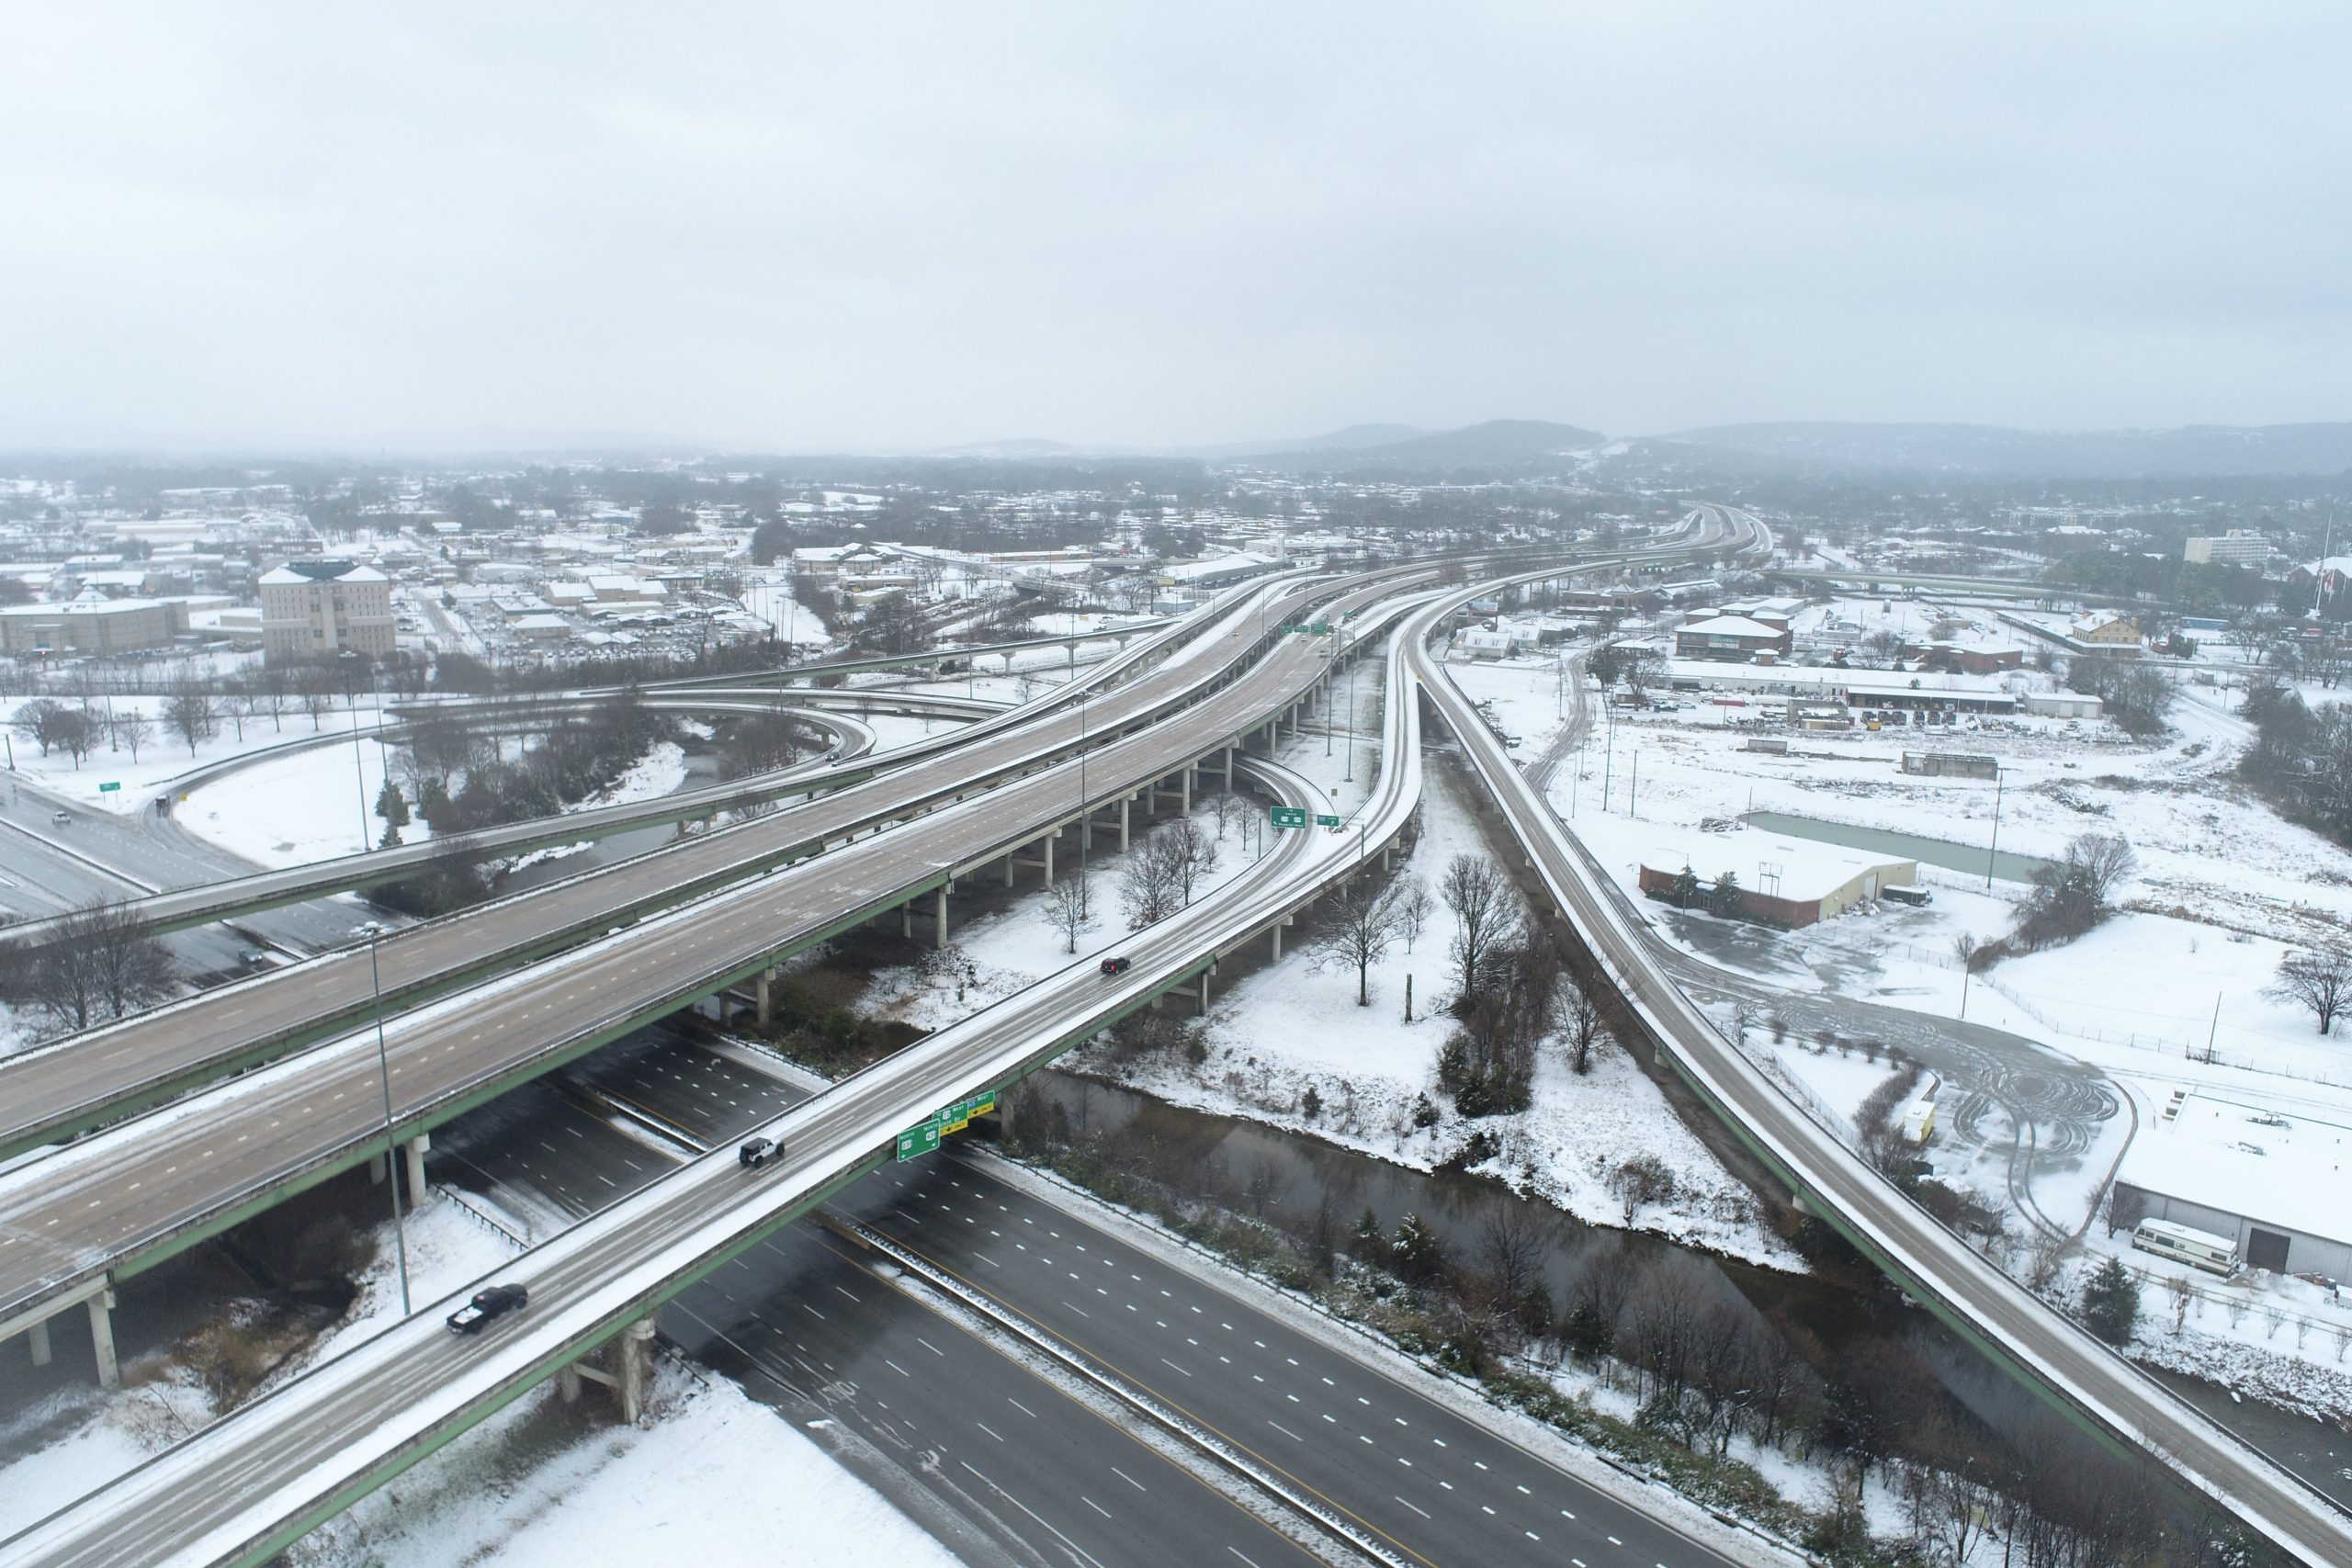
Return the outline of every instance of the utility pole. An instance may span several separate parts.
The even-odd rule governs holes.
[[[2006,770],[1996,767],[1996,796],[1988,854],[1985,889],[1991,891],[1997,853],[1997,840],[2003,788]]]
[[[386,1148],[385,1154],[387,1184],[390,1190],[401,1281],[402,1317],[412,1315],[412,1307],[402,1213],[400,1199],[400,1164],[395,1138],[378,955],[379,932],[370,932],[368,939],[374,1013],[384,1105]]]

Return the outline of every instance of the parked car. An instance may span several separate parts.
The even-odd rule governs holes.
[[[520,1283],[507,1283],[490,1287],[477,1292],[467,1304],[451,1314],[447,1321],[451,1331],[462,1335],[477,1334],[495,1319],[523,1308],[527,1303],[527,1289]]]
[[[1101,973],[1107,977],[1126,972],[1131,966],[1131,959],[1124,955],[1102,959],[1100,965]]]
[[[750,1139],[739,1146],[739,1164],[749,1168],[759,1168],[773,1159],[780,1159],[784,1153],[784,1146],[775,1140],[762,1136]]]

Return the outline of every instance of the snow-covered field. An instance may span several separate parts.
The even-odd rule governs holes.
[[[127,747],[111,746],[104,739],[77,767],[70,756],[55,749],[44,759],[35,745],[19,735],[9,738],[16,771],[52,791],[92,807],[127,813],[144,809],[174,782],[212,763],[320,736],[344,738],[341,754],[346,784],[352,773],[349,742],[353,716],[340,706],[322,716],[317,727],[292,705],[275,721],[266,714],[244,717],[241,727],[225,717],[217,719],[218,733],[191,749],[169,732],[164,717],[166,697],[147,695],[98,699],[96,710],[122,715],[135,710],[146,719],[151,733],[141,742],[135,761]],[[363,705],[357,718],[363,731],[375,728],[379,714]],[[10,718],[28,699],[6,699],[5,705]],[[119,783],[119,790],[101,791],[101,784]]]
[[[347,738],[344,742],[268,758],[196,788],[174,806],[175,819],[194,833],[258,864],[277,868],[360,852],[379,843],[386,825],[374,809],[393,751],[382,744],[365,739],[356,750]],[[419,818],[400,830],[406,843],[430,839],[430,828]]]

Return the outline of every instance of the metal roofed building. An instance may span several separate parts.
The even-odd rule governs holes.
[[[2317,1274],[2337,1280],[2352,1279],[2352,1125],[2177,1090],[2154,1121],[2133,1140],[2116,1174],[2109,1234],[2150,1218],[2166,1220],[2235,1239],[2246,1266],[2283,1273]]]

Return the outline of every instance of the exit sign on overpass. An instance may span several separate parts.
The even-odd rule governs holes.
[[[1326,828],[1337,829],[1343,824],[1340,816],[1329,814],[1317,814],[1315,819],[1317,825]]]
[[[896,1159],[903,1161],[936,1151],[943,1134],[965,1130],[972,1118],[996,1110],[996,1091],[988,1090],[966,1100],[950,1102],[925,1119],[923,1122],[896,1135]]]
[[[1305,807],[1275,806],[1270,807],[1269,820],[1274,829],[1305,829],[1307,825],[1308,813]]]

